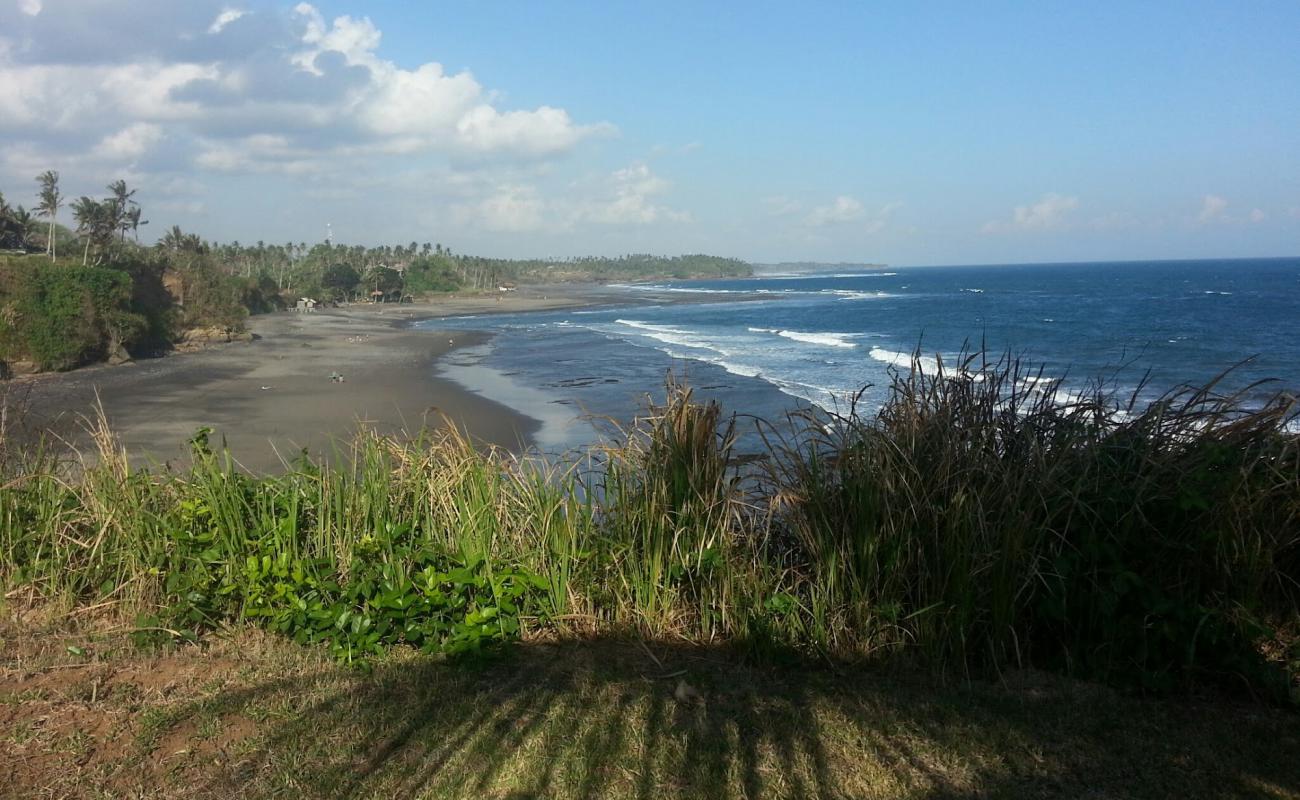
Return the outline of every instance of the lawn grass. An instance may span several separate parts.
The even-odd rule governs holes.
[[[431,798],[886,797],[1300,797],[1300,714],[1206,696],[1150,700],[1040,672],[1008,672],[1001,681],[945,682],[919,671],[746,664],[728,649],[605,640],[527,643],[489,659],[464,663],[397,648],[366,672],[339,666],[322,647],[305,648],[247,626],[224,630],[197,646],[141,651],[120,632],[18,617],[11,609],[0,632],[0,777],[5,797],[322,797]]]

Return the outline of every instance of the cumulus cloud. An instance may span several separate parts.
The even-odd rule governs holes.
[[[149,151],[163,136],[162,128],[158,125],[150,123],[135,123],[102,139],[91,152],[94,157],[107,161],[128,162],[139,158]]]
[[[124,7],[101,5],[40,9],[40,3],[24,0],[20,14],[0,10],[0,26],[28,45],[0,53],[0,143],[40,150],[53,165],[97,147],[101,157],[119,156],[126,163],[165,139],[190,150],[194,166],[211,171],[287,171],[279,161],[289,155],[300,172],[312,160],[323,171],[359,155],[428,153],[450,158],[499,159],[546,159],[565,154],[587,138],[614,133],[608,122],[579,123],[563,108],[546,104],[530,109],[507,109],[468,71],[449,73],[433,60],[408,69],[380,56],[381,32],[370,19],[344,15],[328,20],[312,5],[302,2],[289,13],[244,10],[203,0],[185,3],[127,0]],[[108,50],[94,43],[121,28],[123,18],[150,21],[123,39],[132,45]],[[258,137],[278,137],[279,145],[234,152]],[[85,31],[99,28],[102,36],[79,39]]]
[[[42,0],[19,0],[19,8],[22,13],[31,16],[36,16],[41,13],[43,5]]]
[[[486,187],[475,187],[472,181],[464,181],[456,190],[470,197],[454,204],[453,215],[457,224],[494,232],[570,231],[582,225],[632,227],[666,223],[686,223],[692,219],[689,214],[666,205],[658,199],[669,191],[671,183],[656,174],[645,163],[637,162],[606,175],[570,184],[564,191],[548,195],[532,183],[524,181],[506,181]]]
[[[1264,222],[1267,218],[1267,213],[1261,209],[1255,208],[1249,213],[1249,220],[1253,223],[1259,223]]]
[[[246,12],[236,9],[224,8],[217,16],[209,27],[207,32],[214,35],[222,32],[228,25],[244,16]]]
[[[874,210],[867,207],[859,200],[851,196],[841,195],[828,204],[814,207],[802,220],[803,226],[816,229],[834,226],[843,227],[872,234],[882,231],[887,225],[893,213],[900,207],[900,203],[889,203]],[[798,205],[792,203],[783,206],[779,205],[773,206],[774,211],[780,211],[784,214],[797,213]]]
[[[690,215],[657,203],[653,199],[669,190],[669,182],[653,173],[645,163],[636,163],[612,173],[606,182],[607,188],[602,196],[580,204],[572,213],[572,219],[610,225],[643,225],[662,221],[675,222],[689,222]]]
[[[1016,206],[1009,221],[991,221],[982,226],[981,232],[986,234],[1019,231],[1045,230],[1061,227],[1069,213],[1079,206],[1078,197],[1053,193],[1047,193],[1035,204]]]
[[[1196,220],[1202,224],[1206,224],[1226,219],[1227,200],[1220,196],[1209,194],[1203,196],[1201,208]]]
[[[546,205],[534,187],[526,185],[504,185],[497,188],[492,194],[474,203],[457,205],[455,215],[459,224],[468,225],[495,232],[530,232],[542,230],[548,225],[545,217]]]
[[[812,227],[850,223],[863,219],[866,214],[863,204],[858,200],[849,196],[842,195],[836,197],[831,204],[814,208],[806,218],[805,223]]]

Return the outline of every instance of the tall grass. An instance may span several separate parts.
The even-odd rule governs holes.
[[[949,369],[915,367],[894,380],[888,402],[874,418],[851,413],[824,427],[803,425],[796,443],[778,442],[770,474],[770,494],[783,510],[779,518],[806,557],[806,583],[816,631],[829,646],[907,644],[938,662],[963,666],[1046,662],[1091,675],[1160,687],[1193,671],[1235,676],[1259,671],[1254,646],[1272,630],[1295,625],[1300,590],[1300,440],[1284,428],[1294,416],[1294,397],[1281,395],[1253,411],[1243,406],[1241,393],[1221,397],[1211,387],[1175,390],[1139,411],[1099,388],[1071,396],[1043,386],[1041,375],[1009,357],[992,364],[972,353]]]
[[[454,651],[513,636],[619,634],[793,648],[842,659],[905,653],[942,668],[978,671],[1031,663],[1156,689],[1203,677],[1277,689],[1299,672],[1300,653],[1284,649],[1300,624],[1300,441],[1285,426],[1294,416],[1293,399],[1282,396],[1253,410],[1210,387],[1178,390],[1139,410],[1099,389],[1066,397],[1014,359],[989,362],[974,353],[948,369],[917,368],[896,376],[889,399],[876,414],[802,415],[762,428],[770,449],[757,468],[736,455],[736,419],[677,384],[616,442],[566,459],[549,460],[478,448],[451,425],[404,440],[361,431],[344,454],[320,464],[301,459],[273,478],[249,478],[202,430],[192,442],[193,464],[183,472],[135,470],[101,418],[94,422],[97,453],[71,464],[40,448],[9,456],[0,488],[0,584],[8,595],[114,611],[142,631],[191,637],[232,620],[247,619],[303,640],[326,642],[342,658],[362,657],[398,642]]]

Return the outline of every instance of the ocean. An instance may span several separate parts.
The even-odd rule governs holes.
[[[650,397],[660,396],[670,369],[705,398],[716,399],[730,410],[776,420],[790,409],[811,406],[845,412],[850,397],[861,391],[860,409],[871,410],[886,399],[891,370],[910,367],[913,351],[922,353],[922,366],[954,362],[965,348],[1012,354],[1042,370],[1041,386],[1055,385],[1067,392],[1101,380],[1120,396],[1141,389],[1143,402],[1182,384],[1203,384],[1233,367],[1221,387],[1234,390],[1268,380],[1249,395],[1259,401],[1279,390],[1300,391],[1300,258],[843,269],[827,274],[771,274],[748,279],[605,286],[606,305],[578,310],[438,319],[420,324],[430,330],[471,329],[495,333],[486,345],[457,351],[437,367],[443,375],[541,421],[538,444],[553,451],[591,442],[602,427],[584,418],[630,420]]]

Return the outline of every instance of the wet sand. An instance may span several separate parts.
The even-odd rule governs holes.
[[[517,450],[527,447],[538,422],[435,376],[434,361],[456,348],[482,343],[484,334],[409,329],[408,322],[439,316],[582,306],[594,301],[589,295],[520,291],[505,296],[442,298],[434,304],[358,306],[307,313],[282,312],[251,318],[249,328],[258,338],[248,343],[237,342],[196,353],[176,354],[117,367],[95,367],[8,384],[0,392],[8,392],[10,405],[25,407],[25,429],[48,428],[84,448],[83,417],[94,412],[97,396],[114,431],[136,462],[185,463],[187,440],[201,427],[213,428],[213,443],[224,438],[238,463],[253,472],[270,472],[305,449],[317,456],[330,454],[364,424],[386,434],[414,433],[424,426],[437,427],[450,420],[475,440]],[[343,382],[331,381],[331,373],[341,374]]]

